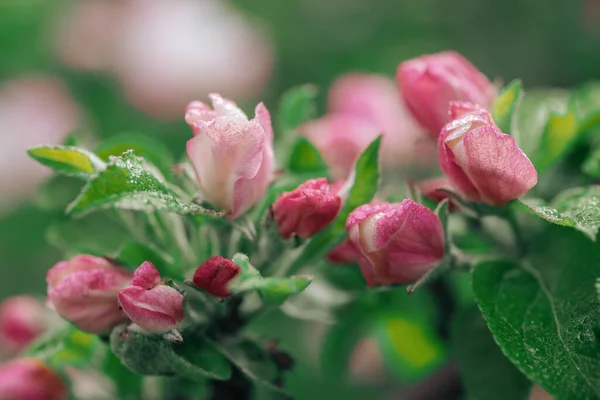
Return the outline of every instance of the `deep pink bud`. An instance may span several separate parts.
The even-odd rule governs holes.
[[[146,331],[156,333],[165,333],[177,328],[179,324],[184,318],[183,295],[174,288],[163,284],[158,271],[151,262],[146,261],[135,270],[131,285],[120,291],[118,295],[118,300],[126,315],[138,326]]]
[[[125,319],[124,315],[119,309],[117,301],[117,295],[120,290],[128,285],[132,275],[129,271],[115,266],[105,259],[87,255],[79,255],[68,261],[59,262],[47,272],[46,279],[48,286],[48,299],[51,306],[64,318],[70,321],[80,329],[92,333],[103,333]]]
[[[230,296],[228,285],[238,274],[240,270],[239,266],[233,262],[233,261],[220,256],[213,256],[205,261],[203,264],[198,267],[193,276],[193,284],[198,287],[203,289],[210,294],[214,296],[224,298]]]
[[[440,131],[449,120],[448,108],[451,101],[462,101],[474,103],[489,109],[498,91],[487,77],[475,68],[471,63],[458,53],[451,51],[446,51],[439,53],[423,56],[403,62],[399,65],[396,76],[402,96],[407,106],[419,123],[427,129],[436,139]]]
[[[187,154],[194,168],[199,185],[207,201],[229,214],[230,218],[235,218],[248,210],[264,195],[271,181],[274,169],[273,138],[270,115],[263,103],[257,105],[254,119],[250,120],[235,103],[216,94],[211,94],[213,109],[200,102],[191,102],[186,109],[185,119],[195,136],[187,142]]]
[[[68,397],[68,391],[67,387],[58,374],[42,362],[36,359],[30,358],[26,359],[17,359],[0,365],[0,399],[5,400],[66,400]]]
[[[289,238],[294,234],[302,238],[308,238],[312,236],[317,232],[323,229],[333,221],[338,213],[341,206],[341,198],[333,191],[325,178],[320,178],[307,181],[299,186],[291,192],[284,193],[279,196],[272,207],[274,218],[279,228],[280,233],[283,238]]]
[[[420,278],[443,259],[445,251],[444,231],[440,220],[430,209],[407,198],[400,203],[374,203],[361,206],[354,210],[347,219],[346,226],[350,239],[360,252],[360,256],[358,262],[364,277],[369,286],[411,282]]]
[[[330,262],[334,264],[345,264],[357,261],[360,256],[360,252],[356,246],[349,239],[345,239],[342,243],[327,253],[326,258]]]
[[[39,301],[30,296],[23,295],[6,299],[0,305],[0,347],[3,353],[10,355],[14,354],[26,347],[41,334],[45,331],[44,314],[44,307]]]
[[[517,145],[511,136],[503,133],[497,127],[488,111],[473,106],[460,103],[451,103],[450,113],[456,117],[443,128],[438,139],[438,156],[441,169],[466,200],[501,205],[524,194],[537,183],[538,175],[532,163]]]

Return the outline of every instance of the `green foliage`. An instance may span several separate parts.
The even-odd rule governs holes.
[[[293,130],[303,123],[315,118],[317,110],[315,102],[318,92],[318,88],[310,84],[294,87],[285,92],[281,98],[278,110],[279,122],[279,126],[282,132],[288,132]]]
[[[289,168],[290,172],[298,174],[310,174],[316,177],[327,176],[327,167],[318,150],[306,138],[300,137],[293,145],[289,161]]]
[[[87,179],[99,172],[105,169],[105,163],[95,155],[81,148],[66,146],[42,146],[28,150],[29,155],[34,159],[60,173],[71,176],[80,177]]]
[[[522,84],[520,80],[516,79],[509,83],[500,93],[495,100],[492,107],[492,112],[494,120],[502,132],[511,133],[511,126],[513,122],[514,116],[520,102],[521,102],[523,95]]]
[[[496,341],[510,360],[529,378],[546,390],[557,400],[584,400],[597,399],[600,395],[600,348],[594,332],[600,319],[600,304],[593,284],[600,273],[600,248],[589,240],[582,240],[581,235],[565,228],[548,226],[547,230],[534,239],[528,258],[518,261],[487,261],[476,265],[473,275],[473,287],[477,302]]]
[[[544,201],[537,199],[522,199],[521,202],[527,206],[532,212],[544,219],[555,224],[575,228],[583,232],[595,241],[600,225],[600,209],[598,206],[600,203],[600,186],[589,186],[569,189],[561,193],[547,206]]]
[[[98,209],[114,208],[126,210],[133,210],[149,212],[162,211],[169,211],[183,214],[206,213],[214,213],[195,204],[186,202],[178,198],[178,196],[168,189],[163,180],[148,170],[142,160],[131,152],[127,152],[122,156],[113,158],[106,169],[93,178],[83,189],[81,193],[68,207],[67,213],[72,216],[85,214]]]
[[[509,361],[495,342],[478,309],[474,306],[463,310],[455,317],[452,332],[453,353],[459,367],[468,397],[473,399],[498,400],[528,400],[531,387],[531,382],[521,374],[517,368]]]
[[[37,339],[24,353],[28,356],[38,358],[55,368],[61,368],[65,366],[78,366],[87,365],[90,359],[98,347],[99,341],[97,336],[83,332],[70,325],[50,332]]]

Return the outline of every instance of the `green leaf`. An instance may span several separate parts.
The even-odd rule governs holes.
[[[279,125],[283,132],[288,132],[293,130],[303,123],[315,118],[317,109],[315,102],[318,93],[318,89],[315,85],[309,84],[294,87],[286,91],[283,95],[280,102],[278,111],[279,117]]]
[[[135,242],[131,242],[122,246],[117,256],[115,257],[117,262],[125,265],[133,270],[146,261],[151,262],[160,272],[161,276],[181,280],[184,278],[181,272],[176,271],[171,263],[174,260],[169,256],[171,262],[166,260],[158,251],[142,243]]]
[[[600,226],[600,186],[594,185],[593,186],[581,187],[569,189],[561,193],[547,206],[541,199],[521,199],[521,202],[537,215],[548,221],[558,225],[576,228],[595,240]]]
[[[452,345],[455,359],[460,370],[460,374],[466,390],[468,398],[473,399],[498,400],[528,400],[532,384],[506,357],[495,342],[480,312],[473,306],[463,310],[455,317],[452,332]]]
[[[119,396],[118,398],[122,400],[135,400],[140,398],[143,383],[141,374],[140,376],[132,372],[123,365],[119,359],[110,348],[107,348],[106,355],[103,366],[103,371],[115,384]]]
[[[494,120],[502,132],[511,134],[511,127],[514,115],[517,108],[523,97],[522,82],[518,79],[511,82],[503,89],[495,100],[492,107],[492,112]]]
[[[570,150],[580,137],[581,131],[575,103],[575,95],[572,95],[569,100],[566,112],[562,113],[550,113],[547,123],[542,134],[539,150],[534,160],[534,164],[538,172],[543,171],[555,164]]]
[[[102,142],[94,151],[102,160],[109,162],[111,156],[120,156],[129,150],[133,150],[134,154],[143,158],[157,167],[163,174],[168,175],[175,162],[173,156],[167,147],[160,141],[154,138],[137,133],[123,133],[111,137]]]
[[[577,114],[580,119],[580,129],[585,133],[586,133],[593,129],[597,128],[600,124],[600,82],[594,81],[586,83],[575,91],[575,98],[577,109]]]
[[[376,193],[378,188],[380,175],[378,163],[379,148],[381,143],[381,135],[370,144],[368,148],[363,152],[357,161],[353,175],[350,179],[351,187],[348,196],[340,212],[334,221],[325,229],[315,234],[307,244],[296,262],[295,261],[290,270],[295,271],[305,265],[307,265],[316,259],[322,259],[327,252],[342,242],[346,234],[344,230],[347,218],[352,211],[359,206],[370,202]]]
[[[99,340],[97,336],[80,331],[70,324],[69,326],[53,331],[48,332],[33,343],[26,351],[25,355],[27,356],[39,358],[51,366],[57,368],[67,365],[76,366],[86,365],[91,362],[91,358],[99,344]]]
[[[527,258],[521,261],[489,261],[478,264],[473,271],[473,287],[477,302],[496,341],[510,360],[529,378],[542,387],[557,400],[588,400],[600,398],[600,348],[594,332],[600,318],[600,303],[593,283],[600,274],[600,247],[570,230],[549,225],[547,230],[533,240],[533,245]]]
[[[180,344],[173,343],[157,335],[148,335],[128,330],[126,326],[121,326],[114,329],[110,337],[111,348],[125,366],[137,374],[156,376],[181,376],[189,379],[202,381],[206,379],[227,380],[231,375],[230,365],[220,352],[210,343],[202,338],[192,337],[184,337],[184,342]]]
[[[44,165],[49,167],[58,172],[69,176],[82,177],[87,179],[98,172],[102,171],[105,167],[104,162],[95,155],[81,148],[66,146],[41,146],[28,150],[28,154],[33,158]]]
[[[112,208],[150,212],[161,211],[169,211],[183,214],[206,213],[215,214],[214,212],[203,208],[193,203],[184,202],[168,189],[164,182],[147,169],[140,158],[135,156],[131,151],[120,157],[114,157],[105,170],[92,179],[83,189],[81,193],[67,209],[69,215],[83,215],[94,210]]]
[[[291,296],[300,293],[309,286],[312,281],[312,277],[308,276],[295,276],[284,278],[263,277],[256,268],[251,265],[247,256],[239,253],[233,257],[233,261],[240,266],[240,272],[237,278],[230,286],[231,293],[242,293],[253,290],[258,291],[262,298],[267,302],[276,305],[282,304]]]
[[[582,171],[586,174],[594,178],[600,178],[600,146],[592,148],[591,152],[582,165]]]
[[[327,175],[327,166],[324,161],[319,152],[310,141],[303,137],[300,137],[293,146],[290,157],[288,169],[292,172],[298,174],[313,174],[319,177]]]

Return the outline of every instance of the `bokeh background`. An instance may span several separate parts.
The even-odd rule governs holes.
[[[320,104],[323,112],[328,86],[342,73],[354,71],[378,72],[392,77],[399,62],[426,53],[450,49],[458,50],[490,77],[504,83],[519,76],[528,88],[543,86],[573,87],[589,79],[600,78],[600,0],[234,0],[0,0],[0,259],[1,266],[0,299],[23,292],[43,295],[45,270],[61,258],[60,241],[71,240],[49,228],[61,223],[61,215],[56,205],[73,194],[55,179],[48,181],[48,172],[28,158],[24,150],[38,144],[62,143],[70,136],[92,148],[109,136],[137,132],[151,136],[169,148],[176,160],[182,158],[190,132],[183,120],[183,107],[193,99],[205,100],[208,92],[217,91],[249,108],[262,99],[274,114],[282,91],[297,84],[314,83],[321,89]],[[282,317],[268,319],[260,329],[295,333],[285,336],[283,344],[303,354],[289,383],[299,398],[325,398],[326,393],[346,398],[364,398],[365,393],[394,393],[397,381],[411,381],[407,369],[385,360],[385,346],[369,337],[359,342],[352,366],[353,384],[321,374],[318,367],[318,341],[325,328],[318,324],[301,324]],[[100,223],[91,241],[116,240]],[[441,355],[433,342],[429,342],[433,359]],[[409,335],[412,328],[405,325],[395,330]],[[388,351],[406,351],[395,347],[393,339]]]

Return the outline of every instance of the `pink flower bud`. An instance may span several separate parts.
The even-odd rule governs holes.
[[[164,333],[177,328],[179,324],[184,318],[183,295],[174,288],[163,284],[158,271],[151,262],[146,261],[136,269],[130,286],[126,287],[118,293],[118,300],[125,314],[138,326],[146,331],[156,333]]]
[[[25,348],[45,330],[44,318],[43,317],[44,312],[43,305],[37,300],[30,296],[23,295],[6,299],[0,305],[0,347],[5,354],[11,355],[16,353]]]
[[[274,218],[279,228],[280,233],[283,238],[289,238],[294,234],[302,238],[308,238],[312,236],[317,232],[323,229],[334,220],[341,206],[341,200],[339,196],[335,194],[325,178],[320,178],[307,181],[299,186],[291,192],[284,193],[279,196],[272,207]]]
[[[424,180],[419,182],[415,185],[418,191],[424,196],[436,202],[440,202],[449,196],[442,190],[452,190],[452,185],[448,178],[444,177],[437,177]]]
[[[345,264],[357,261],[360,257],[360,253],[358,249],[349,239],[345,239],[342,243],[327,253],[326,258],[330,262],[334,264]]]
[[[230,296],[228,285],[238,274],[240,270],[239,266],[230,260],[220,256],[215,256],[208,259],[201,265],[196,270],[193,277],[193,284],[198,287],[201,288],[210,294],[217,297],[224,298]]]
[[[537,183],[538,175],[532,163],[517,145],[512,137],[501,132],[495,124],[489,112],[477,107],[460,103],[452,103],[450,107],[451,114],[456,117],[443,128],[438,139],[438,156],[441,169],[466,200],[497,205],[501,205],[524,194]]]
[[[349,234],[349,238],[361,253],[358,262],[364,277],[369,287],[394,283],[407,283],[417,280],[442,260],[445,252],[445,243],[443,227],[438,217],[426,207],[418,204],[411,200],[406,199],[399,203],[374,203],[361,206],[354,210],[349,216],[346,223],[346,230]]]
[[[117,295],[120,290],[128,285],[132,275],[129,271],[115,266],[105,259],[87,255],[79,255],[68,261],[59,262],[47,272],[46,280],[48,285],[48,299],[51,306],[64,318],[70,321],[80,329],[92,333],[100,333],[105,332],[125,319],[124,315],[119,309],[117,301]]]
[[[427,129],[436,139],[440,131],[449,120],[448,109],[450,101],[464,101],[474,103],[486,108],[490,108],[498,91],[491,82],[467,60],[458,53],[451,51],[447,51],[423,56],[403,62],[399,65],[396,77],[405,103],[419,123]]]
[[[0,365],[0,399],[7,400],[66,400],[68,397],[68,391],[67,387],[58,374],[39,360],[31,358],[25,359],[17,359]]]
[[[270,115],[263,103],[257,105],[255,118],[251,120],[231,101],[223,98],[217,94],[210,94],[214,110],[199,102],[192,102],[187,106],[185,118],[195,136],[187,142],[187,154],[194,168],[199,185],[207,201],[229,214],[232,219],[242,214],[252,207],[265,193],[271,181],[274,169],[273,138]]]

